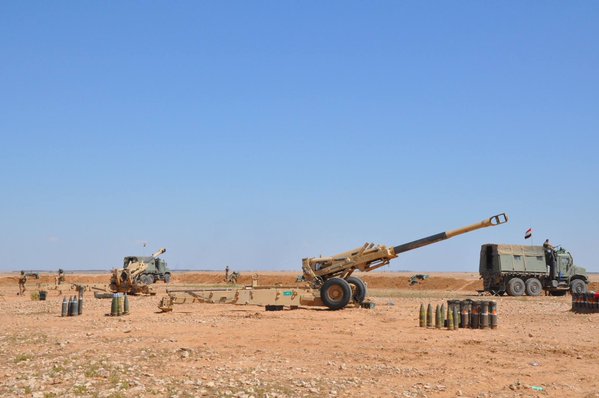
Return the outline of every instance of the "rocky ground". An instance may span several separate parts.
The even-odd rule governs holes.
[[[177,305],[172,313],[159,313],[157,306],[160,296],[131,298],[131,315],[119,317],[105,316],[110,310],[110,300],[95,299],[90,293],[85,293],[84,314],[78,317],[60,318],[60,305],[63,296],[51,289],[47,301],[32,301],[30,295],[15,296],[16,284],[0,283],[0,325],[0,396],[5,397],[337,397],[545,397],[599,397],[598,363],[599,314],[573,314],[570,310],[570,297],[499,298],[499,328],[495,330],[463,330],[453,331],[418,328],[418,310],[421,303],[439,304],[450,298],[476,298],[474,290],[426,290],[419,287],[372,289],[376,309],[349,308],[334,312],[316,308],[269,312],[260,307],[204,304]],[[471,280],[467,277],[451,286],[470,286]],[[395,274],[382,274],[391,279]],[[64,290],[63,295],[75,292]]]

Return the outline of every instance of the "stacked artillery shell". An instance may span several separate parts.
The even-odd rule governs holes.
[[[127,295],[125,292],[124,299],[124,304],[123,313],[124,315],[128,315],[129,313],[129,300]]]
[[[572,294],[572,311],[579,313],[594,313],[599,312],[599,293],[591,292],[586,293],[576,293]]]
[[[122,294],[118,293],[117,294],[117,316],[121,316],[122,314]]]
[[[113,316],[117,316],[118,314],[118,304],[117,293],[113,294],[111,305],[111,311],[110,315]]]
[[[72,316],[76,316],[79,314],[78,309],[78,301],[76,297],[74,296],[73,295],[72,302]]]
[[[67,296],[63,297],[62,305],[61,310],[61,315],[62,317],[66,317],[68,314],[68,303],[66,297]]]
[[[481,304],[480,325],[480,329],[484,329],[489,327],[489,302],[487,301],[482,301]]]
[[[420,307],[420,311],[419,326],[421,327],[425,327],[426,325],[426,310],[423,303]]]
[[[458,330],[460,326],[460,321],[459,304],[455,303],[457,304],[453,306],[454,330]]]
[[[429,302],[427,310],[427,325],[426,323],[427,328],[432,328],[433,326],[433,311],[432,306]]]
[[[446,327],[446,311],[444,302],[441,306],[440,311],[440,321],[441,327]]]
[[[461,308],[461,327],[464,328],[469,328],[470,312],[469,310],[470,304],[469,300],[465,300],[460,303]]]
[[[441,313],[441,309],[438,304],[436,307],[435,316],[435,326],[438,330],[439,329],[442,327],[441,319],[442,317]]]
[[[453,308],[448,305],[448,327],[449,330],[454,330],[454,323]]]
[[[494,301],[489,301],[490,322],[490,325],[491,329],[496,329],[498,325],[497,308],[497,303]]]
[[[68,301],[68,316],[73,316],[73,297],[71,296]]]
[[[78,301],[78,310],[77,315],[81,315],[83,311],[83,297],[81,296],[79,296]]]

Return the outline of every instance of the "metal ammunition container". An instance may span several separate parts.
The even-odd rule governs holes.
[[[493,301],[489,301],[489,307],[490,325],[491,329],[496,329],[498,325],[497,302]]]
[[[426,325],[426,310],[423,303],[420,306],[420,311],[419,326],[421,327],[425,327]]]
[[[68,316],[73,316],[73,297],[71,296],[68,301]]]
[[[482,301],[481,304],[480,325],[480,329],[485,329],[489,327],[489,302],[487,301]]]
[[[440,329],[441,327],[441,311],[439,305],[436,305],[435,312],[435,328]]]
[[[447,322],[449,331],[450,330],[454,330],[454,323],[453,310],[448,307],[448,320]]]
[[[78,301],[77,297],[74,296],[73,298],[72,311],[72,315],[75,316],[79,315],[78,308]]]
[[[83,298],[81,295],[78,300],[78,315],[82,315],[83,311]]]
[[[469,326],[469,308],[470,304],[468,300],[464,300],[460,302],[461,317],[460,320],[461,320],[460,327],[463,328],[468,328]]]
[[[479,327],[480,304],[480,302],[476,301],[475,301],[472,302],[471,323],[471,328],[476,329],[480,328]]]
[[[61,316],[64,317],[66,317],[68,314],[68,303],[66,297],[67,296],[63,297],[61,312]]]

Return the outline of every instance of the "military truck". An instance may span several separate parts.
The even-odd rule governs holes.
[[[511,296],[539,296],[543,290],[554,296],[565,295],[568,290],[574,293],[583,293],[587,291],[588,285],[588,278],[585,268],[575,266],[572,256],[568,251],[562,248],[546,249],[541,246],[533,246],[498,244],[485,244],[481,246],[479,268],[479,272],[484,284],[484,291],[497,295],[502,295],[506,293]]]

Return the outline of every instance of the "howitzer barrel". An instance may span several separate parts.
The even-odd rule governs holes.
[[[408,251],[445,240],[453,237],[479,229],[502,224],[508,222],[508,217],[505,213],[501,213],[480,222],[461,228],[436,234],[410,242],[396,246],[393,249],[396,254],[402,253]]]

